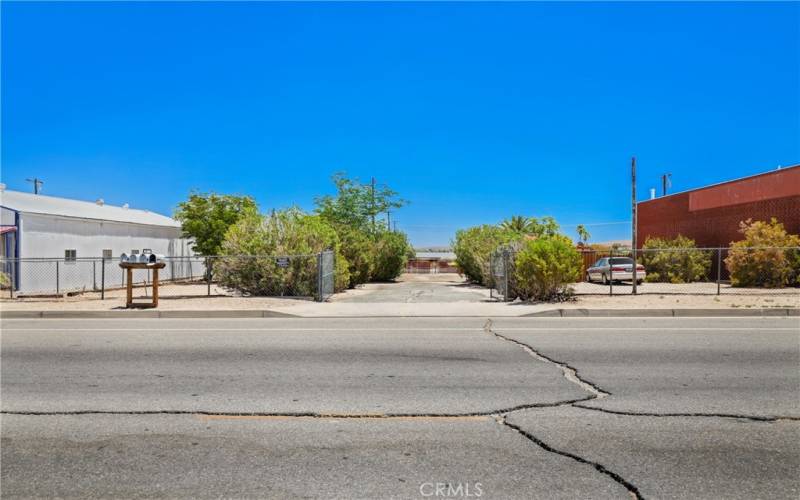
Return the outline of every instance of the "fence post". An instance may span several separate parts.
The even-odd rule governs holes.
[[[613,248],[609,250],[608,267],[609,265],[609,296],[613,296],[613,275],[612,266]]]
[[[493,296],[493,292],[495,285],[494,281],[495,277],[494,264],[494,252],[490,254],[489,269],[490,273],[489,274],[491,282],[489,284],[490,294],[490,298],[494,298]]]
[[[717,251],[717,295],[720,295],[721,281],[721,256],[722,248],[718,248]]]
[[[93,268],[93,290],[95,291],[97,290],[96,281],[96,260],[92,260]]]
[[[211,274],[210,261],[210,257],[207,256],[205,259],[206,278],[207,284],[207,296],[211,296]]]
[[[101,264],[102,264],[101,273],[101,300],[104,300],[105,284],[105,272],[106,262],[105,257],[102,257]]]
[[[60,287],[59,278],[60,280],[59,271],[59,262],[60,261],[56,260],[56,295],[60,295]]]
[[[509,301],[508,280],[508,276],[509,266],[508,267],[509,259],[509,253],[508,249],[503,249],[503,263],[504,285],[504,302]]]
[[[13,299],[14,297],[14,288],[16,284],[16,273],[15,271],[19,261],[12,261],[10,268],[11,269],[10,274],[10,284],[9,282],[10,298]]]
[[[318,296],[317,301],[322,302],[323,300],[323,253],[321,252],[317,254],[317,280]]]

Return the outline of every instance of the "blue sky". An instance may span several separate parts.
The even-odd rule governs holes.
[[[660,173],[671,172],[675,192],[800,162],[800,6],[796,3],[501,3],[372,3],[52,3],[2,3],[2,180],[11,189],[30,190],[25,177],[43,177],[45,194],[123,204],[169,213],[190,190],[251,194],[263,209],[296,205],[311,210],[315,196],[331,191],[330,175],[339,170],[367,181],[372,176],[398,190],[412,203],[395,216],[416,245],[447,244],[458,227],[494,222],[514,214],[555,216],[563,224],[587,223],[595,241],[629,237],[629,224],[594,224],[629,220],[629,164],[631,155],[638,156],[640,198],[659,183]]]

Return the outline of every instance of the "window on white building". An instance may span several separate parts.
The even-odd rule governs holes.
[[[65,262],[75,262],[77,258],[77,253],[75,249],[66,249],[65,252]]]
[[[112,257],[112,249],[103,249],[102,252],[102,257],[106,259],[111,259]]]

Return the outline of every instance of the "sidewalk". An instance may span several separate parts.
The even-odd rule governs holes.
[[[321,303],[302,299],[262,297],[162,297],[157,311],[211,311],[224,312],[244,311],[253,314],[261,311],[305,317],[369,317],[392,316],[463,316],[504,317],[523,316],[565,310],[601,310],[606,311],[645,310],[653,311],[654,315],[665,314],[669,311],[685,309],[731,311],[800,308],[800,295],[772,296],[661,295],[589,296],[579,296],[573,301],[558,303],[530,304],[497,302],[487,298],[479,301],[444,302],[348,302],[348,296],[363,294],[359,289],[338,295],[330,302]],[[62,299],[10,300],[0,300],[0,313],[19,311],[38,312],[97,312],[101,311],[118,312],[126,311],[123,297],[110,297],[105,300],[71,297]],[[137,315],[148,310],[136,310]]]

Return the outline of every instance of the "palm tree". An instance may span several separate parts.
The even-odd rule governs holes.
[[[580,224],[576,226],[576,231],[582,243],[585,245],[591,235],[590,234],[587,230],[584,225]]]
[[[533,232],[535,225],[533,220],[527,217],[519,215],[515,215],[508,219],[507,219],[500,224],[501,229],[520,234],[529,234]]]

